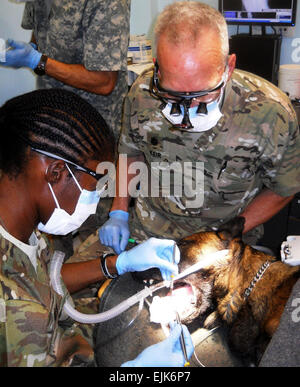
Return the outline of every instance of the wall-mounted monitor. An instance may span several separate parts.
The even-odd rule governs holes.
[[[225,18],[228,24],[239,25],[251,25],[253,24],[269,26],[294,26],[296,22],[296,18],[297,0],[219,0],[219,10]]]

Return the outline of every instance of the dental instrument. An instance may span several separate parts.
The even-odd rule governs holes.
[[[67,298],[66,299],[63,309],[66,314],[76,321],[84,323],[99,323],[113,318],[124,312],[137,303],[143,303],[145,298],[152,295],[156,291],[165,287],[170,287],[170,281],[162,281],[149,287],[146,287],[141,291],[130,297],[108,311],[96,314],[87,314],[79,312],[74,308],[71,301],[71,297]],[[208,255],[203,259],[187,269],[173,278],[173,282],[177,281],[200,270],[205,267],[217,263],[222,262],[226,256],[229,250],[222,250]],[[65,293],[62,286],[61,275],[61,269],[64,259],[64,253],[59,251],[55,251],[51,260],[50,269],[50,279],[52,287],[59,295],[64,296]]]
[[[186,345],[183,333],[181,321],[179,315],[177,311],[176,312],[176,320],[177,322],[181,327],[180,341],[181,347],[184,355],[185,361],[184,367],[191,365],[190,364],[187,354]]]

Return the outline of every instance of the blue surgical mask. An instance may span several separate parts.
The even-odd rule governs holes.
[[[58,201],[52,187],[50,183],[48,183],[49,188],[52,194],[54,200],[56,204],[56,207],[53,212],[46,224],[39,223],[38,228],[41,231],[49,234],[58,235],[65,235],[78,229],[85,221],[89,216],[96,213],[96,209],[100,199],[101,194],[105,188],[105,187],[100,191],[89,191],[81,188],[79,183],[67,164],[66,165],[79,189],[81,192],[75,210],[71,215],[67,213],[64,209],[60,208]]]

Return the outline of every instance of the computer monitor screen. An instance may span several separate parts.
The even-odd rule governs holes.
[[[223,14],[228,24],[236,24],[241,25],[254,24],[276,26],[294,26],[296,22],[296,16],[297,0],[219,0],[219,11]]]

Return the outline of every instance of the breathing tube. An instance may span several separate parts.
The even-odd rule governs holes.
[[[143,290],[128,298],[116,306],[107,311],[101,313],[95,314],[85,314],[77,311],[73,306],[69,299],[66,299],[63,309],[66,314],[74,320],[82,323],[86,323],[90,324],[95,323],[100,323],[111,319],[117,316],[127,310],[132,306],[138,303],[143,302],[145,298],[152,295],[152,293],[164,287],[169,286],[169,281],[163,281],[149,287],[145,287]],[[55,251],[51,260],[50,269],[50,278],[51,284],[53,288],[59,295],[64,296],[64,293],[61,282],[61,269],[63,264],[64,258],[64,253],[59,251]]]
[[[145,287],[143,290],[128,298],[116,306],[107,311],[96,314],[85,314],[77,311],[73,306],[69,299],[66,299],[63,309],[66,314],[74,320],[83,323],[98,323],[106,321],[116,317],[117,316],[127,310],[132,306],[138,303],[141,305],[148,296],[152,296],[154,292],[165,287],[170,287],[170,281],[163,281],[149,287]],[[52,287],[59,295],[64,296],[64,293],[61,282],[61,270],[63,263],[65,254],[60,251],[55,251],[51,260],[50,269],[50,279]],[[204,268],[224,259],[229,250],[222,250],[205,256],[203,259],[176,276],[173,280],[173,282],[184,278]]]

